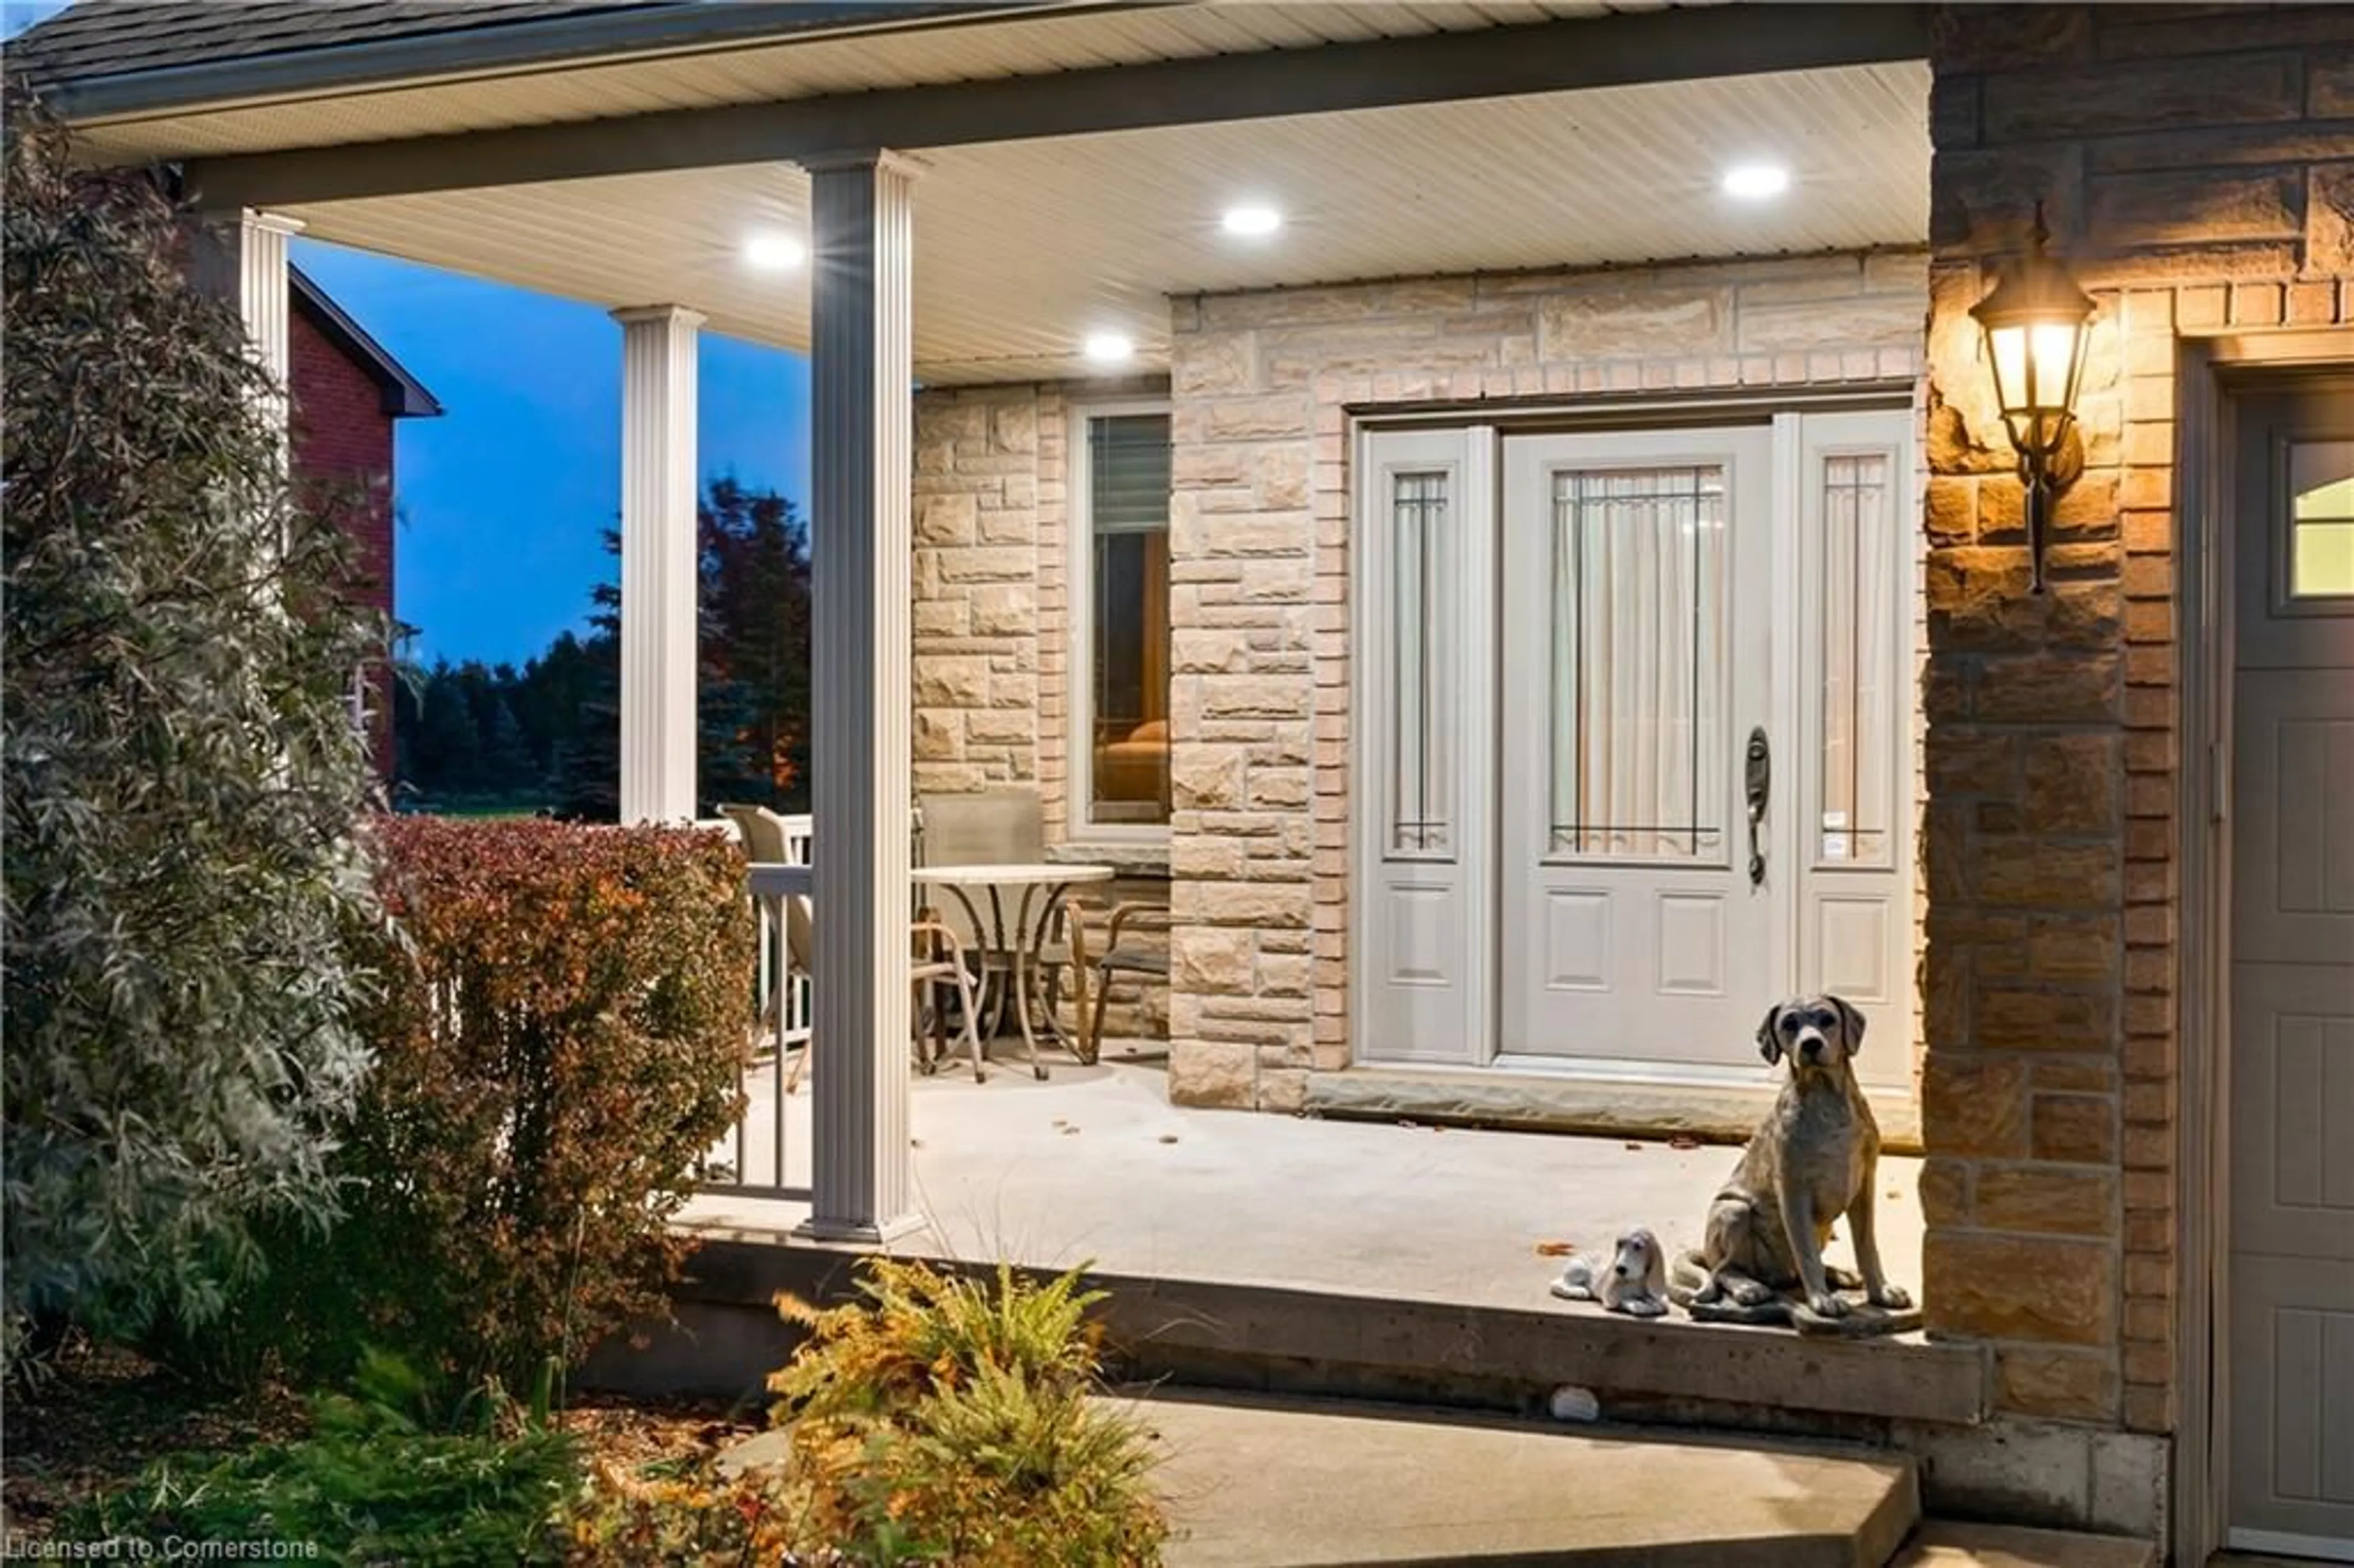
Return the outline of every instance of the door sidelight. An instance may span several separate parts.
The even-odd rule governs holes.
[[[1744,778],[1750,846],[1748,871],[1752,887],[1763,885],[1767,865],[1761,846],[1760,830],[1769,803],[1771,782],[1770,746],[1766,729],[1761,726],[1753,728],[1746,746]]]

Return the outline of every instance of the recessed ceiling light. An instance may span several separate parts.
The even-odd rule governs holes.
[[[1257,238],[1273,234],[1282,226],[1282,215],[1273,207],[1261,204],[1247,204],[1231,208],[1224,214],[1222,224],[1226,232],[1236,236]]]
[[[796,238],[783,234],[766,233],[752,236],[744,246],[744,259],[752,266],[765,270],[780,270],[799,267],[806,259],[806,248]]]
[[[1107,332],[1090,334],[1084,342],[1084,354],[1089,361],[1100,364],[1122,364],[1134,356],[1133,340],[1123,334]]]
[[[1723,179],[1723,189],[1728,195],[1745,200],[1762,200],[1781,195],[1787,190],[1790,181],[1788,171],[1780,165],[1761,164],[1735,165],[1726,172]]]

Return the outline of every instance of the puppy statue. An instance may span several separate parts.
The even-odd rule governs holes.
[[[1660,1317],[1668,1312],[1665,1255],[1651,1230],[1638,1227],[1617,1237],[1611,1263],[1606,1270],[1585,1256],[1573,1255],[1551,1289],[1553,1294],[1567,1299],[1599,1301],[1606,1310],[1643,1318]]]
[[[1805,1332],[1861,1334],[1901,1332],[1921,1323],[1906,1292],[1886,1279],[1877,1245],[1874,1205],[1880,1141],[1877,1127],[1850,1067],[1865,1034],[1862,1014],[1841,997],[1820,995],[1788,1000],[1767,1011],[1755,1039],[1767,1064],[1787,1064],[1787,1075],[1774,1106],[1745,1146],[1740,1162],[1711,1204],[1702,1249],[1680,1256],[1673,1266],[1670,1298],[1700,1320],[1787,1324]],[[1831,1267],[1822,1255],[1834,1222],[1844,1218],[1850,1229],[1861,1274]],[[1861,1291],[1861,1303],[1840,1293]]]

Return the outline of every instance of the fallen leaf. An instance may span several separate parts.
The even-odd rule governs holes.
[[[1076,1135],[1081,1129],[1076,1126],[1063,1125],[1061,1128],[1062,1133],[1066,1136]]]
[[[1644,1146],[1639,1142],[1628,1141],[1622,1146],[1626,1151],[1641,1152]]]
[[[1564,1241],[1540,1241],[1535,1245],[1535,1252],[1539,1256],[1554,1257],[1571,1255],[1575,1251],[1575,1244]]]
[[[1179,1140],[1179,1136],[1172,1133],[1161,1134],[1158,1141],[1163,1144],[1176,1144]]]
[[[1686,1134],[1678,1134],[1670,1139],[1669,1145],[1671,1149],[1679,1150],[1692,1150],[1701,1147],[1701,1140],[1695,1137]]]

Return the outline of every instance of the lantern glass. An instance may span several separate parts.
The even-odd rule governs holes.
[[[1987,327],[1985,334],[2000,408],[2016,447],[2045,454],[2057,449],[2073,412],[2087,332],[2080,321],[2016,319]]]

